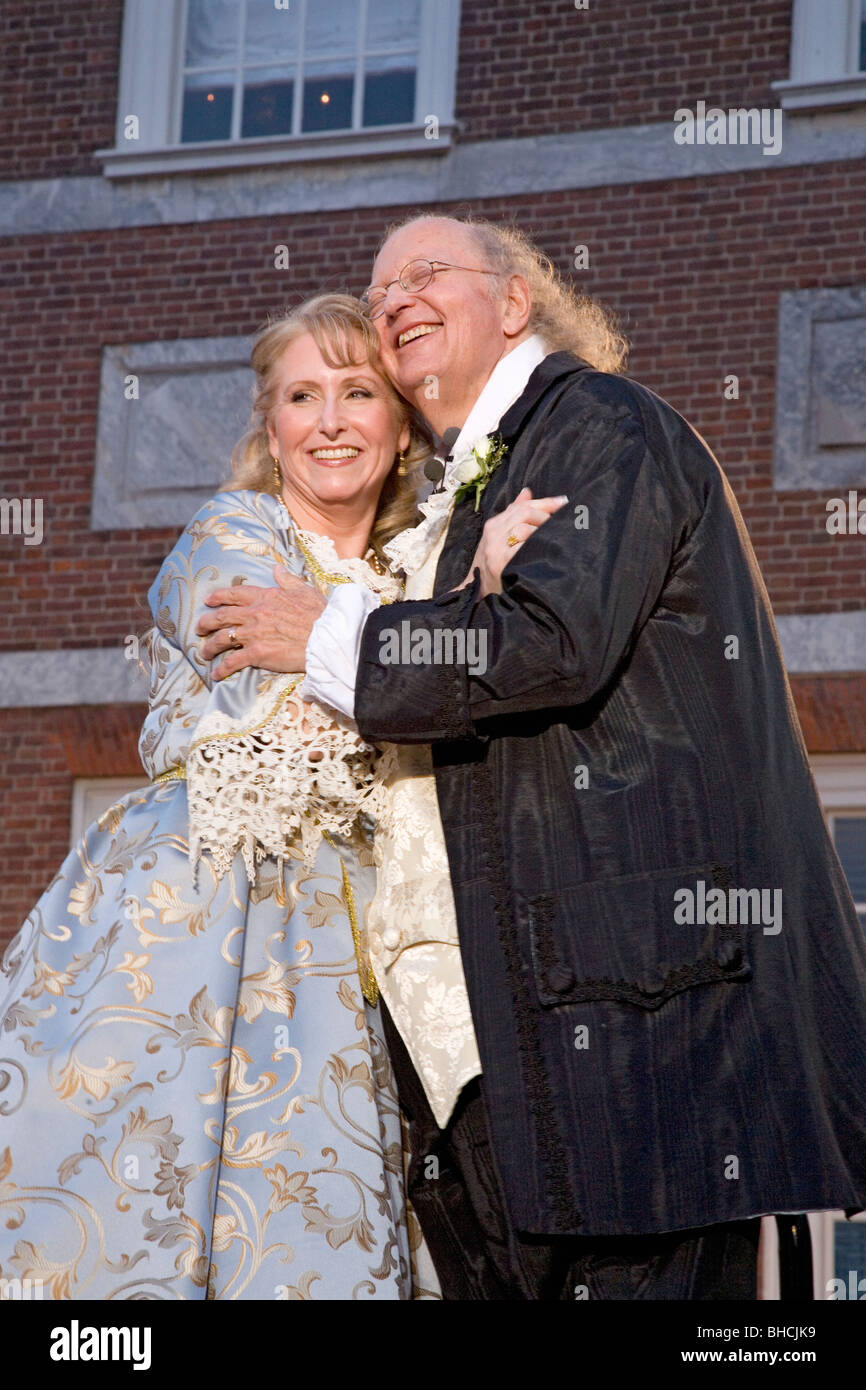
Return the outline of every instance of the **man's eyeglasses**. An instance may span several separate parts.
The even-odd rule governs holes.
[[[398,276],[384,287],[370,287],[361,296],[361,301],[368,318],[375,319],[383,314],[388,291],[393,284],[398,283],[405,292],[414,294],[424,289],[430,282],[436,273],[442,270],[456,269],[491,275],[497,274],[497,272],[480,268],[460,266],[438,261],[431,261],[424,259],[414,259],[405,265]]]

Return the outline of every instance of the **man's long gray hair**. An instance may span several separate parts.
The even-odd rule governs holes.
[[[450,218],[433,212],[414,215],[389,227],[381,245],[395,232],[416,223],[439,221],[455,223],[466,228],[476,245],[483,265],[496,273],[499,279],[491,281],[491,293],[499,293],[505,278],[515,274],[522,276],[529,286],[532,303],[529,327],[542,337],[549,351],[570,350],[599,370],[616,373],[625,368],[629,345],[616,316],[602,304],[570,287],[550,259],[524,232],[513,226],[471,216]]]

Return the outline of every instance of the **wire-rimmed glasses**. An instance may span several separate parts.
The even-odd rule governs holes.
[[[497,272],[481,268],[460,266],[438,261],[416,258],[407,263],[396,278],[383,287],[370,286],[360,297],[367,318],[375,319],[383,314],[388,291],[392,284],[398,283],[405,292],[414,294],[423,290],[440,270],[455,269],[491,275],[495,275]]]

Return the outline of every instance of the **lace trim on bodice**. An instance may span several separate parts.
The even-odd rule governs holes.
[[[273,677],[241,721],[219,710],[205,715],[197,726],[186,764],[190,835],[190,860],[194,872],[203,850],[209,854],[217,877],[226,873],[240,850],[250,882],[255,881],[257,863],[272,855],[281,868],[289,847],[300,848],[307,867],[311,869],[324,833],[350,838],[360,828],[359,817],[371,809],[381,752],[337,713],[301,699],[296,690],[303,679],[302,673]],[[381,595],[384,603],[400,596],[401,585],[393,575],[377,575],[363,559],[339,557],[330,538],[301,531],[302,549],[316,560],[317,577],[326,583],[358,581]]]

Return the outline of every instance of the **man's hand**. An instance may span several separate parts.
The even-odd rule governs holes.
[[[202,616],[196,627],[196,633],[207,638],[199,647],[201,658],[211,661],[225,651],[229,655],[211,672],[215,682],[249,666],[275,672],[290,673],[305,671],[306,647],[312,627],[326,606],[326,598],[308,583],[289,573],[282,566],[274,566],[276,587],[267,589],[243,584],[213,591],[206,600],[211,612]]]
[[[481,584],[479,598],[502,591],[501,580],[502,571],[529,537],[569,500],[564,495],[534,499],[530,489],[524,487],[511,504],[485,522],[480,541],[466,577],[458,589],[471,585],[476,567],[481,571]]]

